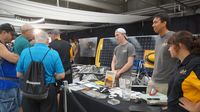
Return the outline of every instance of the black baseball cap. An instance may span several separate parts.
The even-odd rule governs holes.
[[[15,35],[16,34],[15,29],[13,25],[8,23],[3,23],[5,24],[1,24],[0,27],[0,31],[4,31],[3,30],[7,32],[11,32],[12,35]]]

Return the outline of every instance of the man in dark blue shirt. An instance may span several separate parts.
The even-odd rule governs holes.
[[[12,53],[7,49],[6,44],[7,43],[11,42],[13,39],[15,31],[14,27],[10,24],[7,23],[5,24],[0,25],[0,112],[18,112],[19,110],[19,88],[19,84],[18,79],[16,76],[16,67],[15,63],[17,63],[18,59],[18,55]]]

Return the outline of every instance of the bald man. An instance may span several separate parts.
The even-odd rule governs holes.
[[[25,25],[21,26],[21,32],[22,34],[16,38],[14,44],[14,49],[13,47],[14,53],[15,53],[19,55],[20,55],[23,50],[24,49],[31,46],[30,44],[30,40],[31,42],[34,38],[33,31],[34,27],[33,29],[32,25],[28,24],[23,24]]]
[[[52,49],[49,49],[47,43],[48,45],[48,40],[49,38],[47,33],[41,30],[36,34],[35,35],[35,39],[36,43],[32,47],[24,49],[21,54],[17,66],[16,71],[17,69],[17,76],[20,77],[21,77],[26,74],[26,72],[28,69],[29,64],[33,61],[38,61],[38,60],[42,62],[45,69],[45,83],[49,88],[48,93],[48,97],[45,99],[39,101],[23,96],[22,103],[23,111],[26,112],[56,112],[57,108],[57,93],[55,83],[56,79],[58,80],[63,79],[65,75],[64,73],[64,69],[60,58],[58,52]]]
[[[31,46],[30,42],[28,42],[34,39],[33,30],[33,29],[32,25],[28,24],[23,24],[25,25],[21,26],[21,32],[22,34],[16,38],[14,42],[13,51],[14,53],[19,55],[20,56],[22,51],[26,48]],[[21,106],[20,108],[20,112],[23,112]],[[20,97],[21,101],[22,99],[22,95],[20,94],[21,99]],[[20,80],[21,82],[21,79]]]

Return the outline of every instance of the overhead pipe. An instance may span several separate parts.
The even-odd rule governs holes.
[[[160,9],[154,6],[154,7],[145,8],[145,9],[136,10],[124,13],[125,14],[141,15],[143,15],[151,13],[160,12]],[[186,5],[191,6],[195,5],[200,4],[200,0],[193,0],[191,1],[185,0],[180,3],[182,3]],[[169,3],[171,4],[166,4],[159,6],[161,7],[169,9],[169,8],[173,8],[174,7],[174,3]]]
[[[56,3],[57,7],[61,6],[59,4],[59,0],[57,0],[57,5]]]

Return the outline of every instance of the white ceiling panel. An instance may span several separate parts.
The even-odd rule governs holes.
[[[70,25],[66,25],[54,24],[46,23],[44,24],[32,24],[34,28],[47,29],[54,29],[69,30],[78,30],[91,28],[93,27],[78,26]],[[21,26],[26,23],[21,21],[20,21],[10,18],[6,18],[0,17],[0,24],[7,23],[13,24],[15,26]]]
[[[6,10],[7,11],[11,13],[25,16],[38,17],[42,17],[50,19],[59,20],[69,21],[84,22],[104,23],[118,23],[116,24],[130,23],[143,20],[149,18],[146,16],[142,16],[128,15],[116,14],[100,13],[96,12],[84,11],[66,8],[59,7],[43,4],[29,1],[23,0],[1,0],[0,3],[0,9]]]

